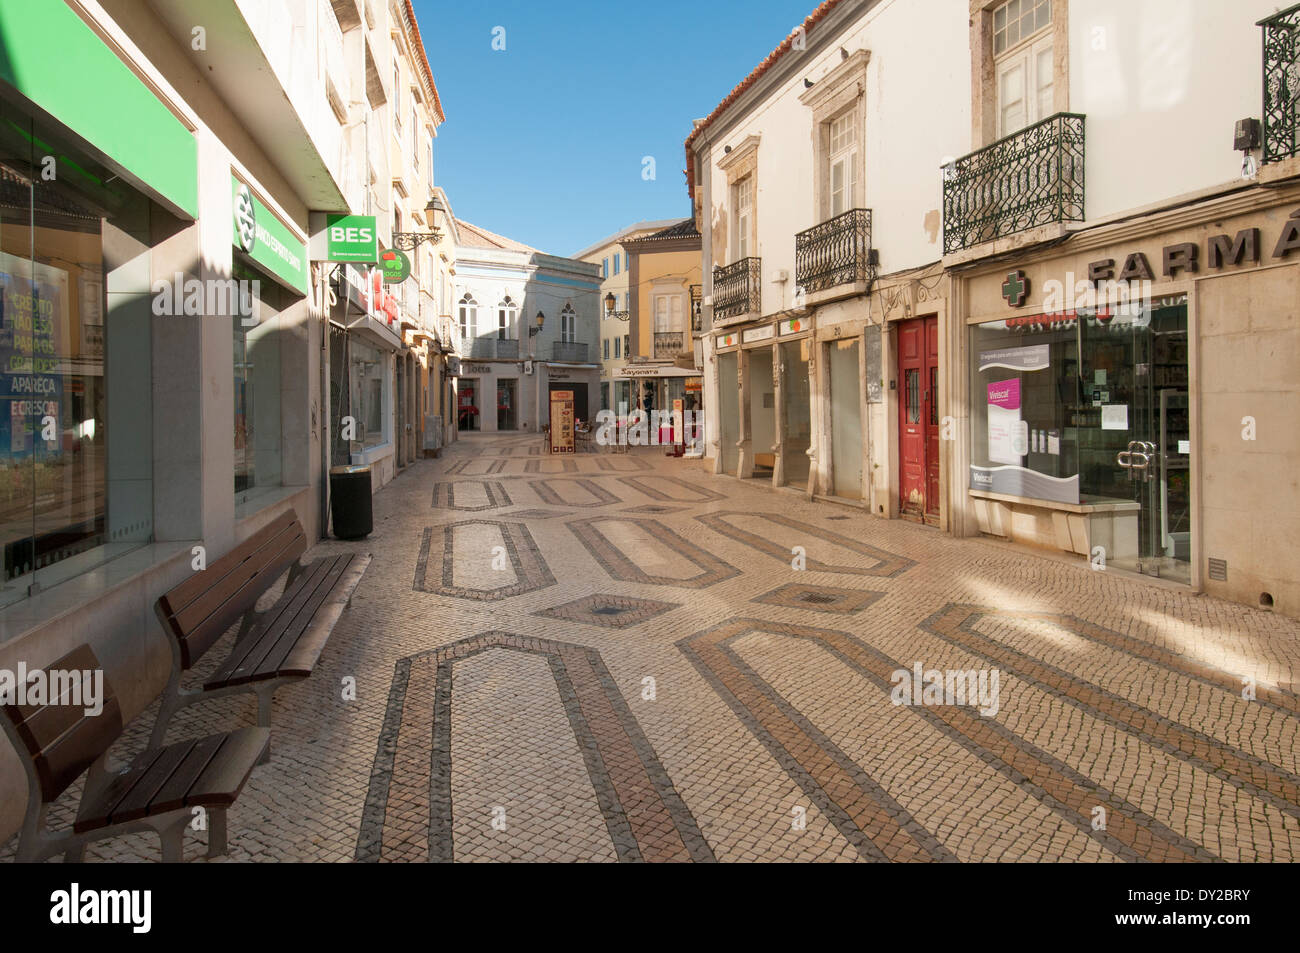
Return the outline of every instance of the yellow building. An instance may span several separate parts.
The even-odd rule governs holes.
[[[619,402],[630,404],[630,395],[627,381],[615,377],[616,372],[631,359],[631,341],[629,324],[631,288],[629,277],[629,259],[624,243],[630,240],[649,235],[674,224],[674,219],[635,223],[576,253],[571,257],[601,266],[601,281],[599,293],[601,313],[599,353],[601,368],[601,409],[617,409]]]
[[[692,218],[687,218],[654,232],[622,243],[628,254],[628,282],[630,293],[629,332],[632,350],[629,362],[614,371],[614,381],[636,382],[628,402],[646,410],[671,410],[675,399],[684,399],[685,409],[700,409],[701,362],[697,336],[700,330],[699,315],[701,284],[701,237]]]

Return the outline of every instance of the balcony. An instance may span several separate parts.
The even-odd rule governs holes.
[[[655,359],[671,359],[683,351],[684,333],[680,331],[670,332],[655,331],[653,337],[653,355]]]
[[[702,285],[691,285],[689,288],[690,295],[691,323],[691,331],[696,334],[701,333],[702,329]]]
[[[467,357],[477,359],[517,359],[519,355],[519,341],[515,339],[501,339],[494,337],[480,337],[469,340],[470,348]]]
[[[841,286],[860,286],[861,293],[868,291],[876,271],[871,244],[872,212],[867,209],[853,209],[797,234],[795,240],[796,283],[807,296]]]
[[[724,267],[715,267],[713,273],[713,315],[716,321],[724,321],[761,313],[761,258],[749,257]]]
[[[552,344],[552,361],[574,363],[586,363],[588,347],[587,343],[569,342],[557,342]]]
[[[1084,220],[1084,115],[1060,112],[959,159],[944,171],[944,254],[948,254],[1023,231],[1047,225]]]
[[[1263,162],[1267,164],[1300,158],[1300,4],[1282,11],[1257,23],[1263,30]]]

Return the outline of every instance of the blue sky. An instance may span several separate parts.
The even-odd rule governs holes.
[[[447,191],[457,217],[551,253],[567,256],[635,221],[684,217],[690,213],[685,185],[683,142],[694,118],[702,118],[813,10],[818,0],[704,0],[525,2],[412,0],[447,119],[435,145],[435,181]],[[642,179],[644,156],[655,158],[655,180]],[[495,27],[504,27],[505,51],[492,50]]]

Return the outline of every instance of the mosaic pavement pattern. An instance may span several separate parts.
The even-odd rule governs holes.
[[[1300,859],[1300,625],[1283,617],[985,540],[955,540],[922,525],[877,520],[754,481],[739,481],[651,450],[552,458],[528,435],[472,435],[404,471],[374,498],[375,532],[366,541],[320,543],[311,555],[356,550],[375,557],[311,678],[276,693],[272,762],[256,769],[230,815],[230,860],[342,861],[1119,861],[1292,861]],[[237,697],[194,706],[177,714],[170,737],[196,736],[256,722],[255,702]],[[157,840],[142,833],[91,846],[89,860],[151,860]],[[124,759],[144,747],[154,707],[132,721],[113,754]],[[50,812],[53,825],[71,823],[80,791],[74,786]],[[974,673],[997,674],[996,706],[979,700]],[[920,683],[931,673],[968,694],[927,696]],[[902,683],[917,686],[917,704],[894,704]],[[204,834],[189,835],[186,858],[201,859]]]

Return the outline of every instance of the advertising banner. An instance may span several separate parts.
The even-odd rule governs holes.
[[[574,422],[574,393],[570,390],[558,390],[550,392],[550,453],[575,453]]]

